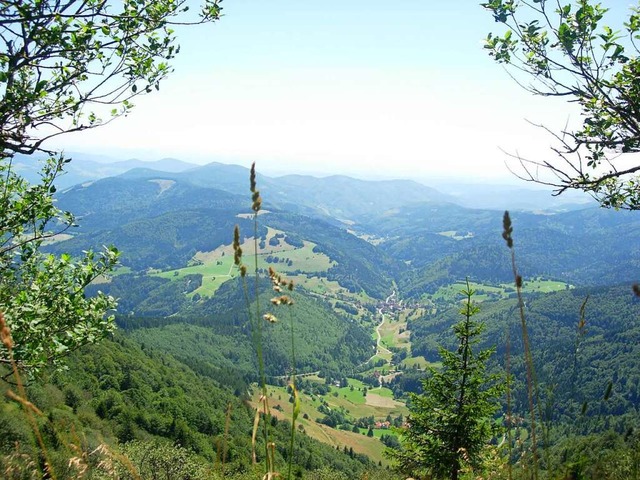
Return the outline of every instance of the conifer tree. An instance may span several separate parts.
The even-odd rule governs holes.
[[[465,298],[461,314],[464,318],[452,328],[458,341],[458,347],[454,352],[441,348],[442,368],[438,370],[431,368],[428,376],[422,381],[423,394],[411,394],[409,426],[403,435],[402,450],[389,452],[390,456],[396,460],[401,471],[416,478],[429,478],[458,480],[461,469],[466,466],[474,470],[480,469],[483,462],[483,449],[499,431],[492,417],[499,406],[498,400],[504,389],[500,376],[486,373],[486,363],[495,349],[474,350],[485,325],[472,319],[479,309],[472,299],[474,292],[467,281],[466,288],[461,292]]]

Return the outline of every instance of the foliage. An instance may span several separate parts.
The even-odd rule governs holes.
[[[483,460],[483,449],[497,432],[491,418],[499,406],[498,401],[504,387],[497,382],[499,377],[485,372],[488,359],[493,353],[492,349],[473,352],[484,326],[472,318],[478,311],[478,307],[472,302],[473,290],[468,286],[462,293],[465,297],[465,304],[460,312],[464,318],[452,328],[458,341],[457,351],[440,350],[442,361],[442,371],[430,368],[430,375],[423,380],[423,395],[411,394],[409,426],[404,433],[402,442],[404,449],[398,452],[391,451],[390,455],[398,461],[399,467],[404,473],[420,477],[425,477],[458,479],[460,471],[464,465],[476,470],[481,467]]]
[[[73,216],[56,208],[53,200],[54,182],[67,160],[43,149],[43,142],[60,134],[94,127],[103,123],[102,114],[114,118],[130,111],[133,97],[159,88],[159,83],[171,70],[167,62],[178,52],[171,22],[200,23],[217,20],[220,10],[217,0],[207,0],[199,17],[190,20],[183,17],[188,8],[185,1],[127,1],[111,4],[106,1],[6,1],[0,9],[0,173],[0,308],[5,315],[15,342],[14,357],[18,367],[34,372],[80,346],[97,341],[113,330],[113,319],[104,313],[115,307],[114,299],[101,294],[87,300],[82,289],[115,264],[118,252],[110,247],[100,255],[85,251],[75,260],[65,253],[57,256],[41,254],[45,240],[73,226]],[[30,155],[42,150],[52,155],[42,166],[40,183],[31,186],[16,172],[12,160],[17,153]],[[9,353],[4,348],[0,353],[0,363],[9,363]]]
[[[30,185],[14,173],[7,163],[0,163],[0,188],[2,192],[0,207],[0,307],[4,313],[15,343],[13,355],[18,367],[34,372],[48,364],[56,364],[62,356],[84,344],[95,342],[110,332],[114,326],[112,317],[105,317],[105,312],[115,307],[114,298],[99,293],[90,299],[85,298],[83,288],[115,264],[118,254],[114,248],[106,248],[99,256],[90,251],[74,262],[68,254],[57,256],[42,253],[41,248],[47,239],[72,225],[73,216],[57,209],[53,199],[53,182],[62,162],[51,159],[45,165],[39,185]],[[0,346],[0,363],[9,364],[9,352]]]
[[[107,446],[116,461],[123,452],[142,474],[147,461],[162,463],[175,453],[175,459],[186,458],[185,468],[201,471],[202,462],[219,472],[224,456],[224,478],[259,478],[251,469],[251,432],[254,414],[239,395],[213,377],[196,374],[189,366],[158,350],[138,344],[117,331],[114,337],[73,352],[67,359],[68,370],[57,372],[48,379],[41,377],[28,386],[27,396],[43,413],[38,420],[50,458],[60,460],[53,463],[59,478],[72,478],[73,474],[63,475],[76,448],[88,453],[103,445]],[[6,383],[0,392],[0,472],[16,453],[16,441],[26,461],[38,461],[39,452],[24,411],[4,394],[9,387]],[[294,469],[306,472],[325,467],[355,478],[373,465],[365,458],[346,455],[299,433],[295,438]],[[278,464],[283,466],[289,454],[290,423],[281,421],[272,426]],[[228,416],[230,426],[225,434]]]
[[[174,282],[150,281],[150,277],[122,275],[113,278],[112,283],[99,286],[111,295],[126,296],[121,304],[132,308],[117,316],[116,321],[120,327],[131,332],[133,337],[146,344],[171,353],[189,365],[233,371],[240,380],[255,381],[256,363],[252,350],[247,312],[243,304],[243,295],[239,279],[224,283],[213,297],[197,302],[186,302],[177,298]],[[348,372],[373,354],[373,345],[370,334],[365,327],[347,319],[337,311],[332,310],[330,302],[312,295],[300,288],[290,294],[296,307],[296,362],[299,372],[325,371]],[[290,335],[288,320],[271,325],[264,333],[264,350],[266,374],[270,377],[285,375],[290,367]],[[269,304],[273,294],[266,282],[262,282],[260,298],[261,305],[270,305],[265,311],[278,315],[278,310]],[[168,316],[156,318],[153,314],[164,310],[173,312]],[[184,288],[184,283],[177,282],[178,288]],[[124,315],[134,310],[135,315]]]
[[[313,252],[323,253],[337,263],[327,271],[327,279],[336,281],[353,293],[365,292],[373,298],[384,298],[389,292],[389,283],[392,275],[397,269],[397,263],[385,255],[374,246],[341,228],[337,228],[321,219],[281,212],[277,215],[267,216],[264,221],[267,225],[286,232],[293,232],[305,239],[317,244]]]
[[[640,119],[638,115],[640,96],[638,46],[636,42],[640,37],[640,9],[636,6],[631,8],[623,25],[612,28],[603,22],[609,10],[597,2],[586,0],[567,2],[492,0],[482,4],[507,31],[496,35],[489,34],[485,46],[497,62],[514,67],[513,77],[528,90],[537,95],[562,97],[577,103],[581,108],[582,125],[573,130],[553,134],[560,146],[553,149],[558,156],[556,160],[533,161],[520,159],[523,170],[522,178],[556,187],[556,194],[570,189],[579,189],[590,193],[605,207],[640,209],[640,165],[626,164],[618,155],[640,153]],[[548,177],[539,177],[538,168],[552,175]]]
[[[122,264],[136,270],[179,268],[185,266],[197,251],[208,252],[230,241],[230,235],[235,223],[240,223],[241,227],[250,226],[247,220],[236,218],[237,213],[244,208],[241,197],[214,189],[197,187],[191,184],[172,181],[162,176],[171,186],[163,190],[160,185],[152,180],[120,177],[101,180],[86,186],[78,185],[60,195],[60,206],[83,218],[81,228],[75,233],[74,238],[52,245],[51,250],[55,252],[67,251],[78,253],[95,245],[108,244],[116,241],[122,252]],[[164,235],[157,235],[156,231],[162,231]]]
[[[524,294],[529,335],[535,367],[541,387],[541,403],[553,402],[550,419],[561,433],[571,425],[574,433],[586,434],[598,432],[611,428],[620,433],[635,423],[631,412],[635,412],[640,399],[637,388],[640,378],[637,372],[637,359],[640,352],[639,301],[631,294],[628,284],[615,287],[579,288],[545,294]],[[497,357],[503,358],[506,353],[504,339],[507,328],[512,342],[511,355],[511,369],[514,380],[512,393],[514,411],[521,414],[528,410],[525,385],[517,380],[525,377],[525,364],[521,352],[520,327],[514,320],[517,310],[517,299],[504,299],[495,301],[484,301],[477,318],[487,325],[486,335],[479,345],[485,349],[498,338]],[[457,309],[451,308],[437,314],[409,320],[413,355],[425,355],[434,362],[433,345],[441,344],[453,349],[453,342],[443,334],[445,326],[454,322],[458,314]],[[580,309],[587,296],[585,334],[576,353],[576,331],[580,318]],[[607,401],[602,400],[609,381],[613,381],[613,393]],[[582,414],[582,406],[586,401],[586,410]]]
[[[574,478],[616,480],[636,479],[640,478],[640,461],[638,432],[629,427],[623,435],[618,434],[610,430],[602,433],[585,436],[574,436],[563,439],[553,451],[554,463],[561,466],[557,468],[556,472],[566,478]]]
[[[63,1],[58,0],[32,1],[11,0],[3,3],[0,12],[0,88],[1,94],[0,117],[2,156],[7,157],[16,152],[31,154],[40,149],[46,139],[71,131],[80,131],[103,123],[102,115],[113,117],[127,113],[132,107],[131,98],[159,88],[159,82],[172,71],[167,62],[179,51],[171,24],[178,22],[202,23],[217,19],[220,13],[219,0],[207,0],[199,17],[183,18],[188,8],[186,1],[126,0],[122,3],[102,1]]]
[[[125,445],[123,449],[123,461],[117,463],[116,471],[117,478],[124,480],[135,480],[139,478],[151,478],[159,480],[204,480],[212,478],[207,473],[207,468],[205,463],[188,450],[165,442],[147,442],[133,441]]]
[[[548,215],[541,215],[529,212],[515,212],[512,216],[519,226],[519,266],[529,279],[538,276],[561,280],[574,285],[614,285],[626,280],[635,280],[640,266],[640,258],[636,255],[637,231],[640,221],[635,212],[618,212],[597,208],[586,208],[582,210]],[[454,217],[451,226],[466,223],[468,230],[474,233],[474,237],[455,242],[455,248],[446,245],[426,244],[420,240],[426,232],[436,232],[446,227],[445,221],[437,217],[433,219],[425,215],[405,224],[395,221],[389,226],[401,240],[390,239],[379,247],[416,266],[396,280],[403,297],[419,298],[426,293],[435,293],[440,287],[462,280],[468,275],[473,281],[491,284],[512,283],[513,275],[509,263],[505,262],[504,245],[500,239],[498,227],[503,212],[451,209],[442,207],[440,214],[451,213]],[[425,246],[426,252],[413,251],[412,243]],[[488,221],[492,222],[491,230],[484,224]],[[415,216],[415,210],[406,210]],[[432,259],[424,264],[423,258]],[[610,247],[603,249],[602,244]]]

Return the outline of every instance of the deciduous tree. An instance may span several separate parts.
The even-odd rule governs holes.
[[[638,5],[630,9],[621,25],[609,25],[604,21],[609,10],[600,3],[589,0],[562,2],[543,0],[491,0],[482,4],[504,28],[500,33],[488,35],[485,47],[498,63],[511,67],[512,77],[534,95],[561,97],[578,104],[581,111],[581,126],[565,131],[549,131],[557,141],[550,158],[542,160],[519,159],[522,169],[518,174],[522,178],[555,187],[556,195],[572,188],[588,192],[606,207],[640,210],[640,162],[629,154],[640,153],[640,61],[638,57],[640,34],[640,11]],[[620,2],[615,8],[623,8]]]
[[[101,294],[87,300],[83,291],[85,286],[112,268],[117,258],[117,250],[108,247],[100,254],[88,252],[81,258],[72,259],[69,255],[55,256],[41,252],[45,243],[72,226],[73,216],[56,208],[54,200],[54,182],[68,160],[46,148],[45,141],[61,134],[96,127],[130,111],[133,98],[159,88],[159,83],[172,71],[169,62],[179,50],[173,29],[175,25],[204,23],[218,19],[220,12],[219,0],[206,0],[200,12],[189,17],[187,0],[126,0],[115,2],[104,0],[11,0],[0,3],[0,306],[13,336],[12,360],[20,367],[33,371],[57,362],[68,351],[101,338],[113,329],[113,319],[104,314],[115,305],[114,299]],[[12,164],[15,153],[30,155],[40,151],[51,156],[42,166],[40,183],[31,185],[21,177]],[[9,351],[0,344],[0,367],[11,362]]]

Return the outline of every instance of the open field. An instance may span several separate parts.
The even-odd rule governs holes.
[[[311,437],[334,446],[353,448],[354,452],[365,454],[375,461],[381,461],[386,465],[387,461],[383,455],[384,446],[378,438],[385,433],[393,433],[387,429],[373,429],[374,434],[373,438],[366,436],[366,429],[361,429],[361,433],[331,428],[314,420],[324,416],[317,410],[324,400],[330,408],[344,411],[349,419],[353,421],[359,418],[373,416],[377,420],[383,421],[388,415],[396,416],[400,414],[407,415],[408,411],[404,404],[393,400],[391,391],[385,388],[369,390],[365,398],[362,392],[363,383],[353,379],[348,379],[350,385],[342,388],[332,387],[332,391],[322,396],[307,394],[299,391],[301,403],[301,410],[296,424],[303,426],[305,433]],[[289,402],[290,396],[285,387],[268,386],[268,390],[272,415],[280,419],[291,420],[293,404]],[[252,406],[256,406],[259,395],[258,388],[254,386],[254,394],[252,398]],[[315,378],[309,375],[306,380]]]
[[[258,269],[266,271],[271,267],[288,280],[293,280],[295,284],[315,294],[349,303],[363,304],[367,303],[371,304],[377,302],[363,292],[353,294],[337,282],[325,278],[322,274],[337,264],[323,253],[314,252],[315,243],[303,240],[303,247],[296,247],[286,243],[284,232],[268,227],[268,232],[263,242],[264,247],[258,247]],[[202,274],[202,285],[188,295],[192,296],[198,294],[205,297],[212,297],[222,284],[238,275],[237,269],[233,263],[234,254],[232,245],[225,245],[208,252],[197,252],[186,267],[168,271],[153,271],[148,273],[172,280],[177,280],[189,274]],[[248,268],[249,275],[253,275],[255,245],[253,237],[247,237],[242,240],[243,259]],[[367,314],[361,307],[359,317]]]
[[[210,258],[207,263],[193,265],[175,270],[158,273],[156,275],[164,278],[173,279],[179,279],[190,274],[200,274],[203,276],[202,281],[202,285],[191,294],[198,293],[203,296],[209,296],[213,295],[220,285],[234,277],[237,273],[233,263],[233,253],[225,251],[226,247],[221,247],[218,257]]]
[[[515,286],[511,284],[489,285],[470,282],[470,286],[475,292],[474,299],[479,302],[489,299],[499,299],[506,298],[511,294],[515,293]],[[527,293],[538,292],[546,293],[573,288],[572,286],[564,282],[537,278],[530,280],[525,280],[523,286],[523,292]],[[458,282],[441,287],[433,294],[427,296],[430,300],[451,303],[462,301],[461,291],[466,288],[466,284],[462,282]]]
[[[258,250],[258,268],[267,269],[271,266],[280,273],[284,274],[288,272],[299,271],[312,274],[327,271],[334,263],[325,254],[312,252],[315,244],[305,241],[303,247],[295,247],[286,243],[283,238],[274,238],[284,233],[269,227],[264,248]],[[178,279],[190,274],[201,274],[203,278],[201,287],[190,294],[193,295],[197,293],[203,296],[212,296],[221,284],[237,275],[237,271],[233,263],[233,249],[231,245],[226,245],[209,252],[197,252],[189,266],[179,269],[154,273],[161,277],[171,279]],[[245,238],[241,246],[245,260],[251,271],[253,256],[255,250],[253,238]],[[308,278],[306,274],[296,275],[297,283],[305,285],[304,279]],[[329,290],[337,290],[342,288],[334,281],[335,285],[329,285]],[[318,288],[327,279],[320,279],[314,286]]]
[[[423,370],[429,366],[436,368],[440,366],[440,362],[432,363],[426,360],[423,356],[408,358],[402,361],[402,364],[409,368],[413,368],[416,364],[419,369]]]
[[[407,321],[400,315],[395,314],[386,316],[386,321],[380,326],[379,330],[381,338],[381,343],[387,348],[392,347],[410,349],[410,333],[407,329]]]
[[[42,242],[43,245],[50,245],[68,240],[74,237],[72,235],[64,233],[59,233],[48,238],[44,238]]]
[[[114,276],[132,273],[132,269],[130,267],[126,266],[118,265],[114,270],[110,272],[110,275]]]
[[[324,398],[331,408],[344,408],[348,415],[354,419],[373,415],[377,419],[384,419],[388,414],[395,415],[406,412],[406,407],[400,402],[388,402],[393,399],[392,391],[386,388],[378,389],[369,389],[366,396],[359,390],[355,386],[353,392],[349,391],[348,393],[344,390],[350,390],[350,387],[345,387],[337,390],[338,396],[332,395],[336,390],[324,396]],[[373,400],[369,401],[368,396],[374,394]],[[355,380],[349,379],[350,384]]]
[[[529,280],[525,280],[523,284],[523,290],[526,292],[540,292],[547,293],[551,292],[564,290],[573,288],[573,286],[564,282],[558,281],[538,279]],[[502,285],[506,287],[508,285]]]
[[[334,296],[340,294],[348,294],[348,291],[344,288],[340,286],[338,282],[329,280],[325,278],[315,275],[309,275],[297,274],[299,275],[288,276],[287,278],[292,279],[295,283],[312,292],[321,295],[325,295]]]
[[[447,231],[444,231],[442,232],[438,232],[438,234],[456,240],[460,240],[464,239],[471,238],[473,237],[473,233],[469,232]]]
[[[392,398],[378,394],[378,388],[368,392],[366,399],[366,405],[374,407],[379,407],[391,409],[398,408],[403,405],[401,402],[397,402]]]

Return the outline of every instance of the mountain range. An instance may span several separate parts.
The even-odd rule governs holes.
[[[380,426],[391,420],[402,426],[409,392],[419,393],[427,367],[439,367],[440,346],[453,347],[450,327],[459,319],[459,291],[469,283],[488,329],[480,344],[498,349],[489,367],[499,373],[511,337],[514,412],[523,419],[527,409],[520,312],[514,280],[514,266],[523,278],[523,310],[529,326],[537,377],[543,386],[540,401],[555,405],[547,419],[556,423],[553,441],[614,429],[616,436],[637,425],[634,415],[639,407],[636,340],[640,337],[640,301],[630,290],[640,271],[640,220],[636,212],[616,212],[589,205],[538,203],[539,191],[507,187],[442,185],[442,191],[411,180],[366,181],[343,176],[257,175],[256,181],[263,203],[258,216],[252,209],[248,168],[219,163],[197,166],[170,159],[152,164],[131,161],[107,165],[104,158],[87,158],[77,164],[91,167],[83,178],[77,169],[65,178],[81,180],[56,192],[57,207],[74,214],[78,225],[65,231],[44,247],[51,252],[72,254],[114,243],[121,252],[119,267],[87,287],[86,295],[101,291],[118,298],[116,321],[120,331],[114,338],[71,355],[69,372],[33,389],[33,398],[55,425],[69,424],[97,439],[99,429],[113,442],[169,440],[210,461],[217,455],[208,439],[225,442],[227,421],[234,424],[229,451],[234,468],[246,469],[255,405],[250,386],[259,379],[255,324],[269,318],[262,334],[263,372],[272,390],[273,428],[285,432],[287,424],[277,425],[296,402],[286,382],[294,367],[302,376],[297,384],[302,402],[298,448],[305,453],[295,462],[311,470],[325,466],[349,472],[374,468],[365,455],[383,463],[383,445],[399,445],[397,437]],[[12,420],[15,409],[0,410],[0,431],[7,442],[28,441],[28,435]],[[504,206],[512,208],[514,251],[509,251],[502,237]],[[233,237],[236,225],[247,277],[234,263]],[[281,305],[284,284],[293,305]],[[330,443],[332,448],[316,446],[311,437]],[[608,382],[610,399],[602,400]]]

